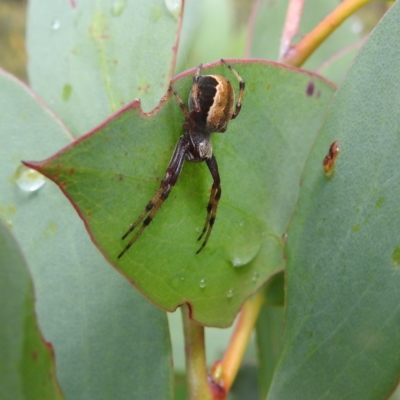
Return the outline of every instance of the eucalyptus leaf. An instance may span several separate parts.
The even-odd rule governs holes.
[[[152,223],[132,247],[120,260],[116,258],[127,243],[120,239],[133,221],[140,215],[158,187],[182,129],[183,114],[174,97],[164,97],[158,108],[148,115],[142,113],[139,102],[132,103],[84,137],[42,163],[28,163],[56,182],[72,202],[86,225],[93,240],[108,260],[157,305],[171,311],[184,302],[190,303],[193,319],[205,325],[223,327],[230,326],[244,300],[255,291],[276,271],[283,268],[283,239],[297,200],[300,174],[334,91],[332,85],[313,74],[269,63],[248,61],[232,63],[246,81],[243,108],[238,118],[231,122],[226,133],[213,135],[214,150],[219,166],[222,184],[222,197],[219,205],[216,223],[208,244],[200,254],[196,255],[199,244],[196,240],[204,223],[211,182],[211,178],[205,163],[185,165],[178,183]],[[174,88],[186,100],[191,87],[193,70],[174,80]],[[235,79],[224,65],[204,67],[203,73],[219,73]]]
[[[99,123],[136,97],[140,97],[145,109],[152,110],[167,87],[174,68],[180,23],[180,16],[169,11],[164,0],[129,1],[125,0],[87,0],[83,1],[45,0],[33,0],[29,2],[27,49],[29,57],[28,69],[31,86],[55,112],[59,115],[76,137],[80,135]]]
[[[25,261],[17,244],[6,225],[0,219],[0,327],[0,390],[0,399],[52,400],[64,398],[58,385],[55,370],[54,355],[51,344],[46,342],[43,338],[37,324],[34,306],[35,301],[32,282]]]
[[[53,344],[56,357],[58,378],[65,396],[72,399],[106,399],[115,397],[119,399],[144,398],[170,399],[173,395],[171,351],[166,316],[147,301],[120,275],[111,269],[90,241],[81,221],[76,218],[75,211],[54,184],[35,172],[25,168],[19,161],[31,157],[44,158],[72,141],[71,136],[60,122],[31,91],[7,73],[1,72],[0,78],[0,158],[2,165],[0,169],[0,216],[12,230],[28,260],[34,282],[39,323],[47,340]]]
[[[397,111],[400,107],[400,41],[400,5],[397,1],[376,28],[359,54],[334,99],[321,132],[315,143],[303,174],[300,198],[287,238],[287,299],[286,328],[282,353],[269,394],[268,399],[387,399],[400,379],[400,289],[400,208],[399,204],[400,186],[400,115]],[[339,140],[339,153],[330,177],[324,174],[322,162],[334,140]]]

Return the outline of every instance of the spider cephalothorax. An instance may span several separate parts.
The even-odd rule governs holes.
[[[239,82],[239,94],[236,106],[234,91],[229,80],[219,75],[200,75],[202,64],[198,67],[193,78],[193,83],[189,98],[189,108],[187,108],[171,84],[169,88],[177,100],[184,114],[185,120],[182,127],[185,132],[179,139],[164,177],[157,191],[143,212],[124,235],[123,240],[143,222],[133,237],[118,256],[119,259],[133,244],[152,220],[162,204],[168,197],[180,174],[185,160],[192,162],[200,162],[205,161],[213,178],[213,183],[207,208],[207,216],[203,230],[198,240],[205,238],[196,255],[202,250],[208,241],[215,221],[217,208],[221,193],[220,178],[217,163],[214,155],[210,138],[212,132],[225,132],[229,121],[237,117],[240,112],[245,83],[231,65],[221,60],[232,72]]]

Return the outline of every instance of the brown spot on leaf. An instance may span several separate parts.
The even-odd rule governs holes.
[[[307,96],[312,96],[314,93],[315,86],[313,82],[309,82],[308,86],[307,87],[306,92]]]
[[[71,177],[74,173],[74,170],[75,169],[71,168],[68,173]]]

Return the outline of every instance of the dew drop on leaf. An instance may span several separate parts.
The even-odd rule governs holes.
[[[51,24],[51,28],[54,30],[58,30],[61,26],[61,24],[60,20],[56,19],[54,19]]]
[[[227,298],[229,299],[233,297],[233,289],[229,289],[227,293]]]
[[[41,188],[45,183],[45,177],[41,174],[34,170],[27,167],[21,164],[17,169],[15,176],[15,182],[20,189],[27,192],[33,192]]]
[[[240,249],[236,250],[236,255],[232,257],[230,261],[233,267],[236,268],[240,268],[248,265],[252,259],[256,256],[259,250],[260,246],[253,246],[255,247],[244,249]]]
[[[255,282],[257,281],[259,277],[259,274],[256,270],[254,273],[253,271],[252,281]]]
[[[244,265],[244,264],[240,258],[238,257],[234,257],[232,261],[232,265],[235,267],[239,267],[243,265]]]
[[[174,18],[178,19],[181,13],[182,5],[182,0],[165,0],[165,4],[168,10],[174,17]]]
[[[199,286],[200,286],[201,289],[204,289],[206,287],[206,283],[205,279],[201,279],[200,282]]]

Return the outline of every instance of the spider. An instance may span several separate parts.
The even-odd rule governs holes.
[[[157,191],[142,213],[123,236],[122,241],[142,223],[141,227],[137,231],[126,246],[118,256],[119,260],[125,253],[134,243],[150,223],[163,203],[168,197],[180,174],[185,160],[189,162],[206,162],[213,179],[204,227],[198,239],[200,241],[204,237],[203,243],[196,253],[197,255],[205,246],[209,238],[215,221],[218,203],[221,196],[220,178],[216,159],[214,155],[210,135],[215,132],[225,132],[229,121],[237,117],[241,109],[243,93],[245,88],[245,83],[233,67],[222,59],[220,60],[228,67],[239,82],[239,93],[238,100],[235,107],[235,96],[233,88],[229,80],[221,75],[200,75],[202,64],[198,66],[194,75],[192,88],[189,97],[189,107],[188,109],[170,83],[168,91],[173,93],[184,115],[184,122],[182,127],[185,132],[179,139],[165,174]]]

